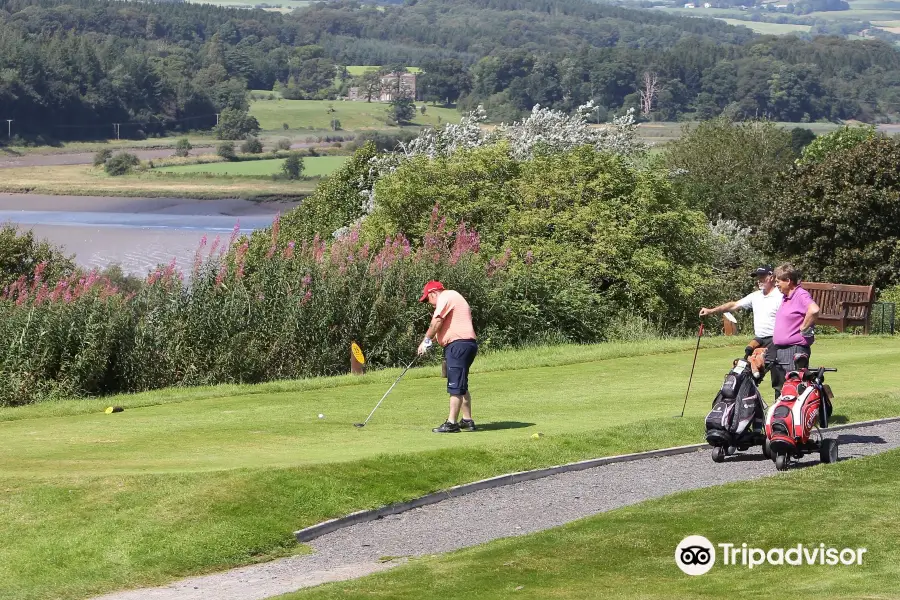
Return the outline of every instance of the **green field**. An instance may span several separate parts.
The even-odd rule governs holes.
[[[849,0],[850,10],[840,11],[813,12],[806,15],[787,15],[788,18],[797,17],[820,19],[827,21],[870,21],[874,26],[883,28],[894,33],[900,33],[900,29],[893,22],[900,21],[900,4],[892,0]],[[782,24],[748,21],[752,13],[748,11],[741,11],[737,8],[729,9],[703,8],[687,9],[680,7],[654,7],[654,9],[685,16],[714,18],[736,26],[745,26],[760,34],[769,35],[783,35],[793,33],[808,32],[812,27],[807,25]],[[766,18],[779,14],[764,12]]]
[[[475,364],[471,381],[479,432],[438,437],[429,430],[446,417],[446,395],[437,365],[410,371],[363,431],[351,425],[365,417],[399,372],[390,370],[363,375],[246,386],[175,389],[108,399],[56,402],[0,411],[0,434],[6,451],[0,455],[0,537],[16,543],[0,545],[0,597],[27,600],[48,598],[75,599],[123,588],[164,583],[178,577],[248,563],[298,551],[290,532],[320,521],[494,475],[594,457],[702,441],[702,420],[731,360],[744,347],[725,337],[704,340],[685,419],[671,419],[680,409],[694,346],[690,339],[590,346],[547,347],[482,355]],[[828,380],[835,392],[836,422],[900,414],[900,346],[891,338],[842,337],[817,341],[812,360],[841,369]],[[112,403],[127,407],[123,413],[108,415],[102,409]],[[546,434],[537,442],[530,437],[536,430]]]
[[[388,104],[376,102],[289,100],[277,98],[273,100],[254,100],[250,106],[250,114],[256,117],[263,130],[282,130],[284,122],[292,129],[311,128],[321,130],[329,130],[332,117],[338,119],[342,130],[349,131],[368,129],[385,129]],[[412,126],[436,125],[440,122],[458,122],[462,115],[455,109],[426,105],[426,114],[423,115],[417,110]],[[330,106],[334,109],[334,113],[327,112]],[[424,103],[417,103],[418,108]]]
[[[216,175],[268,177],[282,172],[283,159],[269,159],[235,162],[222,162],[154,168],[156,172],[185,174],[190,173],[205,173]],[[324,156],[320,157],[303,157],[304,169],[304,177],[320,177],[329,175],[341,167],[348,157],[342,156]]]
[[[350,75],[355,77],[363,74],[368,71],[373,70],[377,70],[383,67],[379,66],[351,65],[346,67]],[[417,67],[407,67],[407,71],[414,73],[421,73],[421,68]]]
[[[900,570],[900,501],[896,492],[900,484],[900,450],[884,454],[821,468],[806,469],[756,482],[745,482],[683,493],[604,513],[538,534],[501,540],[442,556],[418,558],[393,570],[352,581],[331,584],[280,597],[284,600],[375,598],[414,600],[422,598],[498,600],[508,598],[687,600],[753,600],[777,597],[780,589],[786,598],[896,599]],[[674,561],[675,547],[688,535],[703,535],[715,544],[730,543],[764,549],[804,547],[866,548],[862,566],[783,566],[733,567],[723,565],[722,550],[718,547],[715,565],[708,574],[692,578],[680,572]]]
[[[747,21],[728,18],[720,18],[720,20],[734,26],[745,26],[758,33],[766,35],[784,35],[794,33],[804,33],[811,30],[811,26],[806,25],[786,24]]]
[[[278,10],[282,12],[290,11],[310,5],[312,0],[270,0],[266,1],[252,0],[186,0],[189,2],[199,4],[207,4],[229,8],[254,8],[263,4],[267,5],[266,10]]]

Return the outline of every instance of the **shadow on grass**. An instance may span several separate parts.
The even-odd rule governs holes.
[[[828,421],[830,425],[833,424],[833,425],[844,424],[848,423],[849,421],[847,417],[843,415],[832,415]]]
[[[483,424],[479,423],[477,426],[477,431],[489,431],[524,428],[536,426],[536,423],[530,423],[510,421],[501,421],[497,422],[492,422]]]

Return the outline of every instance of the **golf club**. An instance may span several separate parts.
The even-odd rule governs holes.
[[[699,349],[699,347],[703,332],[703,324],[701,323],[699,327],[696,347],[691,371],[687,390],[682,410],[680,415],[676,415],[672,418],[683,418],[684,413],[689,393],[693,375]]]
[[[416,355],[404,369],[373,409],[365,421],[361,423],[354,423],[354,427],[360,428],[364,427],[369,421],[376,410],[400,380],[411,367],[418,357]]]

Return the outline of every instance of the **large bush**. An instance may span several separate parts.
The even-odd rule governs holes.
[[[246,110],[242,110],[233,108],[224,108],[220,114],[219,123],[215,128],[217,138],[223,140],[234,140],[243,139],[250,135],[256,134],[260,129],[257,119],[249,114]]]
[[[708,228],[703,214],[689,209],[660,172],[635,168],[626,157],[599,151],[589,146],[516,161],[506,142],[463,151],[431,160],[423,156],[404,162],[391,174],[380,179],[374,187],[378,201],[372,214],[364,221],[363,231],[373,239],[399,231],[408,233],[417,244],[432,223],[431,207],[439,204],[451,227],[465,221],[480,232],[482,244],[496,259],[508,251],[521,259],[529,255],[534,271],[547,281],[556,277],[580,283],[611,305],[661,317],[667,323],[679,323],[691,314],[711,275]]]
[[[900,281],[900,171],[896,168],[900,161],[900,143],[884,138],[875,137],[856,144],[844,151],[827,153],[820,160],[798,165],[780,179],[773,192],[770,217],[763,229],[770,253],[793,260],[801,266],[809,279],[852,284],[873,284],[881,288]]]
[[[791,134],[771,122],[741,122],[735,123],[721,118],[686,127],[681,138],[667,145],[661,161],[673,174],[673,181],[680,194],[691,202],[692,206],[704,211],[712,221],[720,218],[738,221],[744,225],[759,226],[769,210],[765,200],[770,188],[778,174],[790,167],[796,157],[793,151]]]
[[[364,214],[365,198],[361,192],[361,187],[371,186],[370,162],[377,154],[375,146],[371,141],[362,147],[334,173],[323,180],[309,197],[297,208],[284,215],[281,221],[282,229],[286,237],[297,240],[310,240],[316,235],[325,238],[330,238],[333,232],[358,220]],[[261,237],[265,240],[266,232],[260,232],[253,237]]]
[[[129,173],[136,166],[141,163],[138,157],[133,154],[125,152],[121,152],[114,155],[106,161],[104,168],[107,174],[111,176],[121,176]]]
[[[193,148],[188,138],[182,138],[177,141],[175,148],[175,157],[186,157],[190,155],[190,152]]]
[[[43,264],[39,274],[45,280],[54,281],[72,272],[75,267],[74,256],[66,255],[62,249],[51,244],[45,240],[37,240],[31,230],[23,230],[11,223],[3,223],[0,227],[0,286],[8,286],[23,277],[30,284],[33,280],[37,266]]]
[[[810,164],[824,160],[829,154],[846,152],[860,144],[876,137],[877,133],[875,126],[869,125],[862,125],[858,126],[843,126],[832,132],[817,137],[804,147],[798,162],[802,164]]]
[[[46,281],[42,262],[31,279],[23,275],[0,295],[0,336],[11,342],[0,347],[0,405],[16,405],[59,396],[76,396],[145,390],[166,386],[260,381],[346,372],[348,342],[359,340],[373,366],[397,365],[408,360],[428,323],[431,308],[416,302],[423,283],[436,277],[466,295],[472,305],[476,327],[485,346],[492,347],[546,339],[600,339],[605,313],[590,298],[590,290],[531,276],[528,265],[511,258],[492,262],[481,256],[479,236],[462,224],[452,231],[438,222],[417,249],[399,234],[372,245],[353,233],[330,245],[321,239],[299,243],[281,238],[278,224],[272,229],[268,250],[252,272],[247,267],[248,240],[239,240],[199,251],[189,288],[174,264],[157,268],[135,292],[125,293],[96,273]]]

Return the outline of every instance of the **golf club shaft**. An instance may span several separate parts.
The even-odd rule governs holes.
[[[687,389],[682,411],[681,412],[681,418],[683,416],[688,398],[694,371],[699,350],[699,347],[702,336],[703,330],[703,325],[701,322],[698,332],[697,342],[690,375]]]
[[[366,425],[371,417],[378,408],[383,401],[409,369],[415,361],[416,357],[415,356],[405,368],[379,401],[364,422],[363,425]]]

